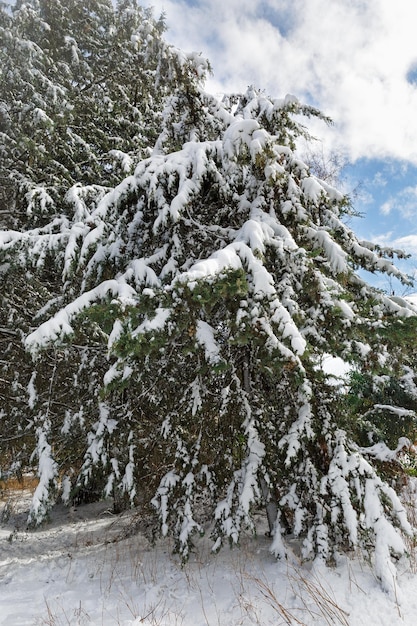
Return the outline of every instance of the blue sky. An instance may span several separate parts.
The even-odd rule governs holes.
[[[406,261],[397,261],[397,265],[407,273],[417,278],[417,168],[413,163],[398,159],[384,158],[375,158],[371,159],[361,158],[346,167],[344,173],[348,180],[347,188],[353,188],[358,185],[358,193],[354,200],[354,207],[361,213],[361,217],[352,219],[350,225],[358,236],[378,243],[382,246],[392,246],[396,249],[402,249],[412,256]],[[384,277],[368,277],[369,280],[381,288],[401,294],[410,292],[396,281],[390,282]]]
[[[417,41],[415,33],[417,10],[415,0],[249,0],[142,0],[145,5],[153,6],[157,17],[164,10],[168,29],[166,39],[186,51],[198,51],[210,60],[214,73],[207,83],[207,90],[212,92],[243,91],[250,85],[263,89],[271,96],[281,97],[290,92],[302,101],[317,106],[334,120],[334,126],[327,128],[320,124],[311,129],[320,140],[319,150],[343,154],[350,163],[344,173],[347,190],[360,186],[354,207],[365,216],[350,222],[356,233],[366,239],[404,249],[415,256],[405,266],[409,272],[417,272]],[[402,287],[373,279],[380,286],[400,293]]]

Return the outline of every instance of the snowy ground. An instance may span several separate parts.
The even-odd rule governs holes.
[[[269,539],[261,532],[258,537],[245,536],[239,549],[224,549],[217,555],[211,554],[209,541],[202,539],[196,553],[185,568],[180,568],[169,541],[161,541],[153,548],[141,532],[132,534],[136,519],[134,513],[112,516],[104,503],[85,506],[71,512],[59,506],[50,523],[40,530],[29,532],[25,530],[23,509],[27,503],[22,492],[17,501],[7,498],[0,502],[0,516],[3,520],[0,526],[0,624],[6,626],[43,625],[95,625],[226,626],[309,625],[392,626],[397,624],[413,626],[417,623],[417,576],[409,565],[399,564],[398,600],[391,598],[381,590],[369,567],[358,559],[349,562],[344,560],[334,569],[300,566],[296,558],[286,563],[276,562],[269,553]]]

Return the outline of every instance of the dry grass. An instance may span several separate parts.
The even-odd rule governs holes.
[[[289,573],[288,577],[290,584],[295,596],[299,599],[301,606],[313,617],[314,621],[321,620],[321,623],[325,623],[330,625],[337,624],[344,626],[349,626],[348,617],[349,614],[336,602],[331,589],[326,587],[316,575],[310,573],[308,577],[302,569],[300,568]]]
[[[60,606],[54,610],[46,598],[45,600],[46,610],[47,614],[46,617],[36,621],[36,626],[86,626],[92,623],[88,614],[82,607],[81,601],[78,607],[69,611]]]
[[[306,622],[303,619],[303,615],[309,615],[309,623],[327,624],[333,626],[337,624],[341,626],[349,626],[348,613],[338,604],[333,596],[331,589],[326,587],[320,579],[311,572],[307,573],[301,566],[297,567],[293,566],[288,568],[287,574],[288,586],[293,595],[293,608],[286,607],[278,598],[272,583],[264,578],[249,576],[248,578],[255,584],[265,601],[280,617],[283,623],[289,626],[305,626]]]
[[[3,523],[8,521],[11,516],[15,514],[21,502],[25,496],[31,496],[34,492],[40,480],[32,474],[24,474],[21,478],[11,477],[6,480],[0,480],[0,522]]]
[[[271,584],[257,577],[252,577],[252,579],[255,584],[268,605],[272,607],[277,614],[283,619],[284,623],[290,626],[296,624],[303,626],[304,623],[300,620],[278,600],[275,592]]]
[[[36,488],[39,482],[39,478],[32,474],[25,474],[19,478],[15,477],[11,477],[5,480],[0,480],[0,499],[3,499],[5,495],[12,493],[19,495],[20,492],[29,490],[33,492]]]

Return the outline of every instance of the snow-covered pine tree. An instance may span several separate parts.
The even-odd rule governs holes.
[[[121,0],[114,9],[111,0],[67,0],[18,0],[12,13],[0,8],[0,56],[1,66],[0,119],[1,144],[0,179],[3,203],[1,216],[8,219],[9,227],[21,223],[27,226],[30,213],[36,225],[42,224],[56,214],[66,212],[66,192],[72,184],[85,185],[83,193],[90,193],[89,185],[97,200],[97,186],[109,188],[131,171],[136,162],[147,155],[160,131],[163,100],[180,78],[176,73],[182,71],[175,55],[170,54],[161,36],[164,29],[163,20],[153,21],[150,11],[140,8],[134,0]]]
[[[359,240],[342,219],[349,210],[348,198],[312,175],[295,153],[297,138],[307,134],[297,117],[321,114],[291,97],[272,99],[255,90],[219,101],[203,91],[202,82],[207,65],[198,55],[186,55],[166,46],[171,95],[166,100],[160,128],[146,158],[138,154],[135,171],[106,194],[94,187],[94,178],[70,188],[65,197],[66,211],[38,227],[1,233],[2,256],[39,274],[51,260],[62,270],[62,295],[40,313],[48,318],[27,336],[26,345],[41,365],[51,350],[65,350],[81,341],[87,351],[92,327],[106,345],[110,362],[104,378],[104,395],[94,395],[96,419],[77,422],[85,449],[64,475],[65,494],[70,478],[80,486],[104,477],[106,494],[118,490],[134,502],[143,499],[153,505],[161,533],[174,535],[178,551],[186,559],[194,536],[212,522],[214,550],[226,539],[236,544],[244,528],[255,529],[254,511],[266,503],[272,534],[272,553],[284,557],[287,531],[300,538],[303,556],[331,560],[339,551],[359,547],[373,550],[376,572],[387,589],[396,577],[390,554],[405,552],[401,532],[412,532],[402,505],[392,488],[382,480],[345,431],[343,407],[320,367],[325,353],[367,364],[390,359],[385,332],[390,323],[416,314],[410,306],[387,297],[364,282],[355,271],[360,267],[406,279],[376,246]],[[46,412],[38,414],[37,436],[41,475],[57,477],[65,444],[55,449],[53,440],[58,430],[61,443],[71,433],[62,410],[62,429],[52,428]],[[49,482],[42,483],[41,501],[47,503]],[[86,401],[74,387],[80,414]],[[39,519],[45,508],[38,506],[33,517]]]
[[[71,261],[68,256],[64,275],[56,264],[52,248],[59,246],[61,225],[86,219],[85,204],[91,207],[142,159],[150,154],[163,125],[164,103],[190,71],[196,71],[183,54],[167,45],[161,36],[164,29],[163,19],[155,22],[150,11],[140,8],[135,0],[122,0],[115,8],[110,0],[67,1],[51,0],[17,1],[13,7],[0,6],[0,201],[0,226],[11,229],[3,239],[5,253],[1,260],[2,291],[0,298],[0,338],[2,350],[0,389],[2,417],[0,443],[2,451],[0,465],[2,471],[29,465],[34,449],[39,458],[51,449],[43,443],[52,439],[58,463],[44,462],[41,481],[31,516],[35,520],[45,514],[54,491],[58,471],[77,474],[87,445],[87,434],[96,420],[99,389],[106,367],[106,350],[97,327],[84,324],[72,345],[50,351],[35,365],[25,353],[21,340],[45,302],[63,303],[79,288],[82,277],[73,273],[63,295],[62,286]],[[40,262],[33,268],[24,258],[31,253],[33,240],[29,234],[23,255],[8,255],[8,249],[19,231],[38,227],[51,234],[51,250],[42,246],[34,253]],[[94,490],[104,488],[97,474]]]
[[[341,399],[346,403],[347,412],[355,418],[348,421],[352,436],[356,442],[361,444],[364,453],[380,460],[386,458],[393,462],[383,465],[382,472],[392,480],[397,479],[400,487],[404,480],[404,468],[413,473],[417,462],[415,443],[417,439],[417,411],[416,336],[417,317],[393,321],[385,330],[385,340],[388,348],[389,358],[379,363],[362,363],[360,370],[352,369],[347,380],[347,388]]]

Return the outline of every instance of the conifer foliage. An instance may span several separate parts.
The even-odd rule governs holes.
[[[171,92],[183,68],[176,55],[169,52],[161,37],[164,27],[163,20],[155,22],[148,11],[142,10],[132,0],[123,1],[114,9],[111,0],[68,0],[37,0],[32,2],[18,1],[12,16],[4,10],[0,14],[1,60],[1,89],[0,126],[2,150],[0,180],[7,207],[11,225],[23,212],[25,225],[31,213],[35,225],[45,222],[46,218],[65,211],[67,190],[74,184],[87,187],[83,193],[89,193],[89,186],[111,187],[144,156],[160,134],[162,99]]]
[[[314,177],[295,152],[298,137],[309,137],[299,118],[323,115],[291,96],[275,100],[254,89],[219,100],[205,92],[202,84],[209,65],[200,56],[183,54],[161,39],[161,24],[128,0],[112,9],[110,1],[23,3],[7,21],[7,50],[15,50],[16,80],[1,70],[10,87],[9,101],[1,104],[6,132],[4,177],[14,193],[10,211],[25,212],[18,229],[1,232],[2,272],[29,271],[50,291],[24,341],[35,360],[28,385],[30,410],[37,416],[24,429],[39,461],[40,482],[31,515],[39,522],[60,489],[65,501],[89,485],[131,503],[149,504],[161,533],[173,535],[180,554],[187,559],[194,535],[211,526],[215,550],[226,540],[237,543],[243,529],[255,529],[255,511],[266,505],[274,555],[285,556],[287,532],[300,538],[303,556],[332,560],[339,550],[361,547],[374,550],[376,573],[388,589],[395,574],[390,555],[405,552],[401,533],[412,531],[396,493],[380,477],[346,429],[346,417],[334,386],[329,385],[320,364],[325,354],[337,355],[371,372],[374,363],[389,365],[391,356],[385,332],[393,320],[400,324],[415,312],[372,288],[356,273],[357,268],[385,272],[406,281],[383,250],[358,239],[342,219],[350,210],[349,200],[323,180]],[[36,385],[51,354],[62,385],[49,386],[44,400],[37,394]],[[10,122],[12,116],[30,116],[33,133]],[[28,83],[27,93],[16,97],[18,86]],[[51,277],[51,262],[59,274]]]

